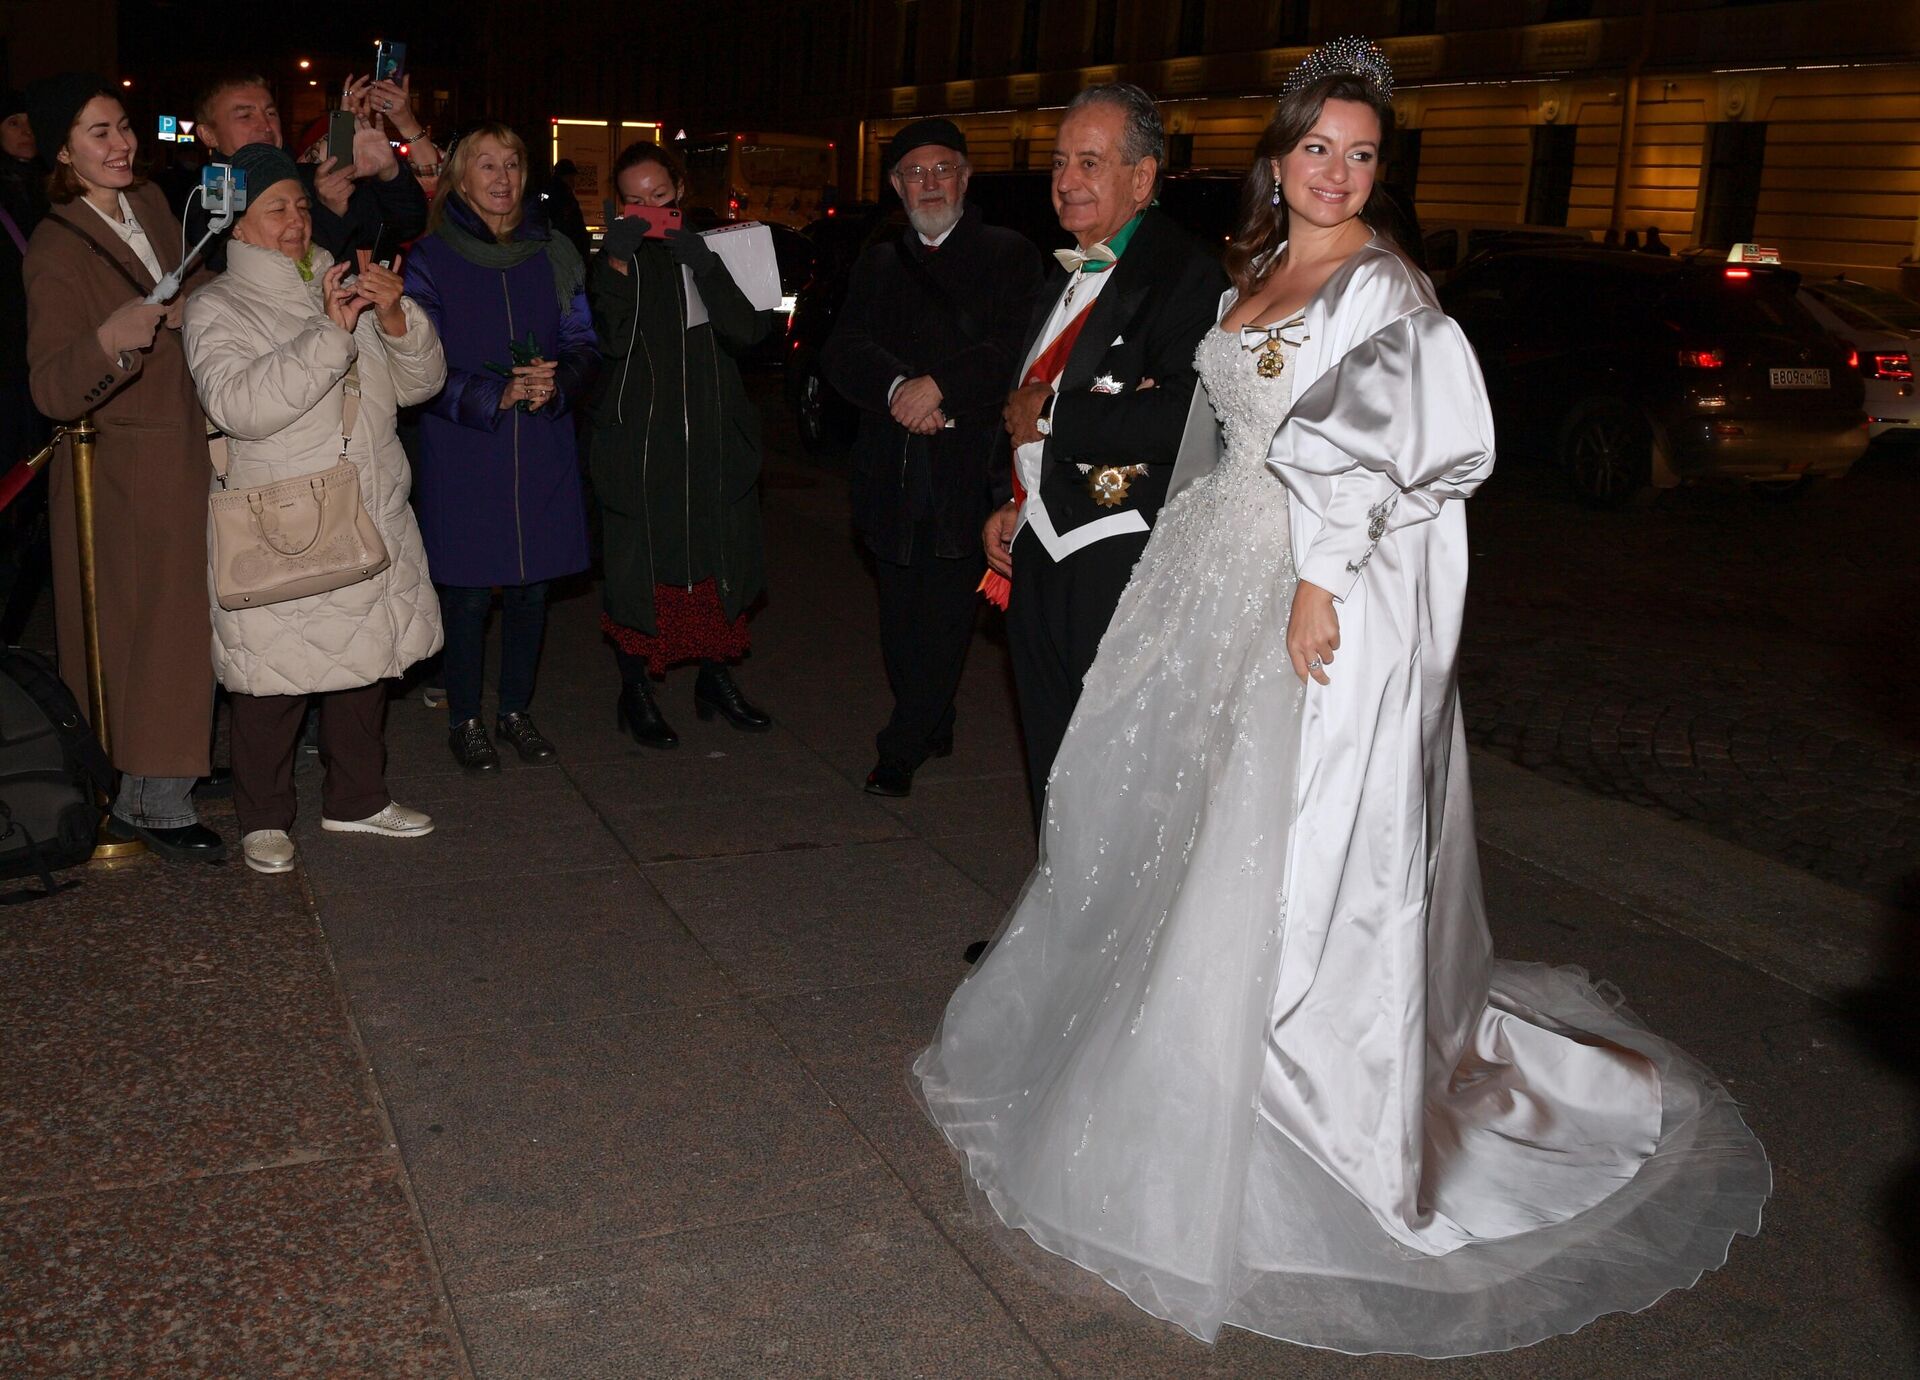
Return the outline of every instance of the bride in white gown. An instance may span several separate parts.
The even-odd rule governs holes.
[[[1141,1307],[1211,1341],[1223,1324],[1338,1350],[1448,1356],[1527,1345],[1613,1311],[1639,1309],[1724,1262],[1732,1235],[1756,1233],[1771,1171],[1728,1096],[1704,1068],[1646,1029],[1577,970],[1491,960],[1454,673],[1467,563],[1463,500],[1492,468],[1492,431],[1477,363],[1424,280],[1369,226],[1373,160],[1390,117],[1390,74],[1377,47],[1348,42],[1321,49],[1289,82],[1248,182],[1276,210],[1235,243],[1248,305],[1288,267],[1282,233],[1291,215],[1322,245],[1347,232],[1355,246],[1302,309],[1207,333],[1183,467],[1103,641],[1050,781],[1038,863],[993,947],[958,990],[915,1072],[926,1107],[1001,1220],[1115,1285]]]

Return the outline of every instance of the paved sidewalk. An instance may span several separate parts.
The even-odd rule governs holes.
[[[388,728],[395,796],[435,814],[436,834],[407,844],[319,833],[313,779],[305,778],[299,877],[127,869],[47,906],[0,911],[0,963],[8,975],[0,1223],[0,1373],[588,1377],[1865,1376],[1909,1374],[1915,1337],[1894,1254],[1892,1183],[1914,1165],[1914,1088],[1860,1049],[1833,1001],[1872,974],[1882,918],[1864,898],[1622,802],[1594,799],[1486,755],[1474,759],[1488,896],[1503,956],[1583,965],[1716,1070],[1742,1100],[1777,1166],[1777,1192],[1762,1233],[1695,1289],[1523,1352],[1442,1363],[1337,1356],[1232,1333],[1210,1350],[1122,1305],[1048,1293],[969,1214],[955,1164],[909,1098],[906,1068],[964,971],[960,949],[993,929],[1033,858],[1004,651],[983,637],[969,666],[954,757],[925,767],[909,800],[883,803],[858,792],[884,706],[871,586],[846,535],[842,485],[815,469],[776,464],[768,482],[770,603],[740,682],[779,722],[757,737],[693,717],[691,669],[674,674],[660,699],[684,739],[677,753],[645,752],[614,731],[615,676],[590,593],[557,605],[535,712],[562,760],[476,782],[453,770],[440,713],[396,701]],[[208,1084],[240,1048],[245,1069]]]

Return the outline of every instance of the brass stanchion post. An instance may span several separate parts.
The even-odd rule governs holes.
[[[91,727],[103,751],[112,756],[97,615],[97,572],[94,530],[94,449],[98,432],[87,415],[68,430],[73,459],[75,515],[85,663]],[[106,830],[111,801],[105,802],[92,861],[123,859],[145,851],[145,844],[139,839],[119,839]]]

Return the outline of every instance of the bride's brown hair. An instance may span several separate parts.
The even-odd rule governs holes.
[[[1380,168],[1384,167],[1392,136],[1395,115],[1390,101],[1365,79],[1347,72],[1325,76],[1280,99],[1257,147],[1255,158],[1243,184],[1238,224],[1222,260],[1238,294],[1245,297],[1257,289],[1263,275],[1256,265],[1287,238],[1288,209],[1283,198],[1275,205],[1272,163],[1286,157],[1312,130],[1328,100],[1345,100],[1366,104],[1375,111],[1381,126]],[[1377,170],[1373,188],[1359,215],[1364,223],[1400,243],[1405,237],[1405,225],[1381,174]]]

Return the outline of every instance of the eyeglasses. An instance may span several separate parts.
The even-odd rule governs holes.
[[[936,181],[944,182],[956,176],[964,165],[958,162],[943,161],[930,166],[920,165],[901,167],[895,171],[906,181],[914,183],[923,183],[930,177]]]

